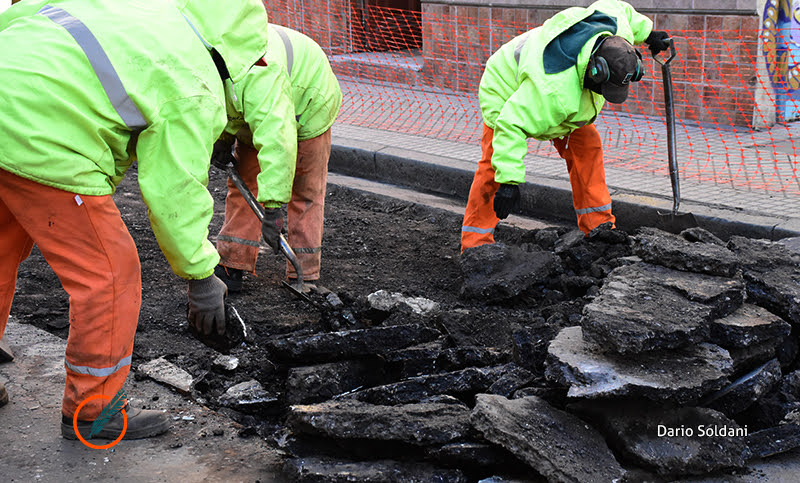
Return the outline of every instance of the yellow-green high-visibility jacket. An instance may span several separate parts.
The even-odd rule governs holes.
[[[211,148],[227,122],[223,82],[208,47],[218,50],[234,83],[240,81],[252,64],[266,53],[266,30],[267,14],[260,0],[25,0],[0,14],[0,106],[0,168],[43,184],[83,195],[111,195],[134,160],[138,160],[138,181],[157,241],[176,274],[190,280],[209,276],[220,258],[208,238],[208,227],[213,211],[213,200],[206,189]]]
[[[284,66],[289,75],[297,124],[297,141],[309,140],[324,133],[334,124],[342,103],[342,93],[337,79],[322,48],[311,38],[290,28],[270,24],[267,53],[264,59],[267,63],[277,62]]]
[[[293,178],[293,170],[296,163],[296,149],[291,151],[284,145],[286,141],[302,141],[314,138],[326,132],[334,123],[342,102],[342,93],[325,53],[315,41],[304,34],[288,28],[271,24],[268,28],[268,50],[261,64],[254,67],[240,84],[234,87],[237,96],[229,96],[228,112],[229,122],[226,131],[238,134],[239,139],[256,146],[261,170],[258,179],[258,202],[285,201],[290,197]],[[290,92],[281,98],[279,90],[273,87],[276,82],[281,82],[279,78],[286,78],[290,84]],[[285,166],[291,166],[292,172],[286,177]],[[291,108],[291,115],[286,112],[287,106]]]
[[[505,44],[488,59],[479,87],[479,100],[485,124],[494,130],[492,165],[495,171],[495,181],[502,184],[518,184],[525,181],[525,168],[523,160],[527,153],[527,138],[546,140],[564,136],[587,124],[593,123],[606,101],[601,95],[583,87],[584,76],[595,40],[602,35],[617,35],[636,45],[643,43],[652,31],[652,21],[634,10],[628,3],[616,0],[600,0],[587,7],[572,7],[558,13],[538,27],[518,36]]]

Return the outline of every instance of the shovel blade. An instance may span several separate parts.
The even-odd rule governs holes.
[[[693,214],[689,213],[668,212],[666,213],[658,212],[658,228],[671,233],[677,234],[689,228],[693,228],[699,226]]]

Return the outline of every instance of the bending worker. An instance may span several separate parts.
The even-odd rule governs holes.
[[[174,273],[188,281],[189,318],[223,331],[225,285],[212,274],[219,258],[207,235],[214,202],[206,188],[212,146],[226,124],[224,84],[238,83],[266,50],[266,35],[252,34],[266,29],[267,14],[260,0],[125,1],[107,0],[25,0],[0,13],[1,78],[0,159],[0,337],[5,328],[14,294],[18,267],[36,244],[68,293],[70,325],[66,351],[66,382],[62,408],[62,436],[75,440],[73,417],[77,419],[78,433],[86,438],[104,406],[119,393],[128,375],[141,302],[141,275],[137,249],[111,196],[133,161],[138,161],[138,181],[155,236]],[[167,430],[170,420],[164,412],[128,407],[126,439],[154,436]],[[121,432],[126,417],[118,410],[96,437],[114,440]],[[88,401],[77,415],[78,405]]]
[[[631,83],[640,80],[644,74],[641,53],[631,45],[647,42],[654,55],[668,48],[668,33],[653,30],[651,20],[635,11],[628,3],[616,0],[599,0],[586,8],[574,7],[561,11],[536,28],[516,37],[504,45],[488,59],[479,87],[479,101],[484,120],[481,144],[482,154],[470,191],[461,233],[461,250],[494,242],[494,230],[498,222],[519,207],[520,194],[518,185],[525,180],[524,158],[527,153],[527,138],[551,141],[567,164],[578,226],[586,234],[601,224],[615,221],[611,208],[611,199],[605,180],[601,139],[594,123],[605,102],[622,103],[627,99]]]
[[[288,205],[288,241],[295,252],[306,282],[317,282],[320,276],[325,194],[331,145],[331,128],[340,109],[342,98],[340,87],[323,50],[311,38],[291,29],[270,24],[268,50],[262,62],[269,67],[279,67],[290,79],[291,95],[285,100],[293,105],[295,116],[282,119],[275,116],[242,118],[240,109],[229,110],[228,132],[236,132],[236,147],[237,169],[244,182],[262,198],[260,180],[267,178],[272,186],[284,186],[291,189],[291,200]],[[264,233],[261,224],[232,181],[228,180],[224,222],[217,239],[217,249],[221,258],[216,274],[234,291],[241,290],[244,271],[254,273],[261,235],[277,253],[279,248],[275,233]],[[265,167],[280,161],[270,147],[273,139],[287,127],[296,131],[297,150],[294,179],[276,179],[267,173]],[[240,102],[282,102],[278,99],[268,100],[269,90],[266,84],[263,90],[254,89],[244,90],[240,97]],[[279,208],[268,206],[266,227],[282,224],[283,214]],[[297,278],[294,267],[287,261],[286,276],[290,280]],[[254,68],[248,76],[264,75]],[[231,149],[224,147],[221,152],[229,153]]]

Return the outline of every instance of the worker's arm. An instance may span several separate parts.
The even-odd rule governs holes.
[[[630,26],[634,35],[633,44],[638,45],[644,43],[650,34],[653,28],[653,21],[646,16],[639,13],[628,3],[623,1],[618,1],[622,8],[624,18]]]
[[[212,96],[196,96],[175,100],[164,104],[158,112],[158,118],[140,134],[136,149],[138,157],[138,179],[143,199],[148,208],[148,214],[152,228],[161,249],[174,272],[181,277],[190,280],[204,279],[210,276],[220,257],[208,238],[208,228],[213,212],[213,200],[207,189],[209,164],[213,140],[222,130],[224,122],[223,106]]]
[[[260,172],[257,178],[258,190],[257,199],[267,208],[276,208],[290,201],[297,154],[297,125],[288,76],[280,64],[275,63],[265,66],[255,65],[243,79],[234,85],[234,91],[240,99],[244,120],[252,134],[252,143],[258,152]]]
[[[530,78],[524,78],[519,89],[512,94],[502,107],[496,120],[492,144],[493,152],[491,163],[495,171],[495,182],[502,184],[519,184],[525,182],[525,170],[524,159],[527,154],[527,137],[537,138],[563,122],[567,117],[558,101],[555,93],[547,94],[543,87],[534,85]]]

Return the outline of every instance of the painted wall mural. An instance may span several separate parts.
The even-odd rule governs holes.
[[[800,119],[800,0],[767,0],[762,19],[762,31],[761,35],[762,45],[771,84],[774,90],[778,120],[783,121]]]

